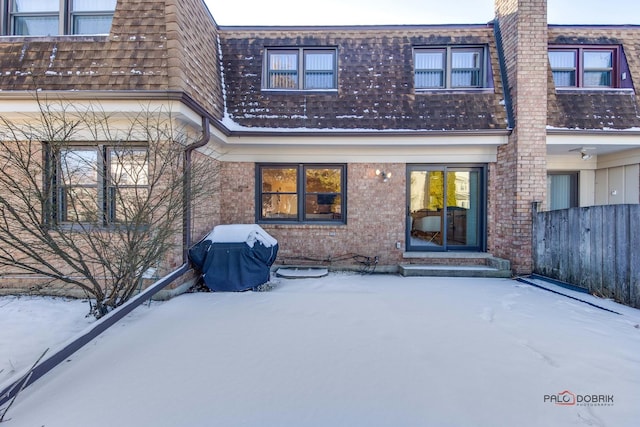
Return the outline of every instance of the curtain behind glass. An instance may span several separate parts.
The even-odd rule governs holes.
[[[563,209],[571,208],[571,175],[548,175],[548,188],[549,210]]]
[[[305,89],[331,89],[335,87],[334,68],[334,53],[322,53],[310,52],[305,54]]]
[[[584,52],[584,86],[611,86],[611,77],[613,66],[613,61],[612,52],[608,51],[603,51],[599,52]]]
[[[110,31],[112,20],[112,16],[87,16],[81,15],[73,17],[73,34],[108,34]]]
[[[42,36],[57,35],[59,31],[59,22],[57,16],[16,16],[14,19],[14,24],[13,35],[37,35]]]
[[[444,52],[440,51],[435,52],[419,52],[415,54],[415,88],[435,88],[444,87]]]
[[[298,57],[297,53],[271,53],[269,56],[269,88],[296,89],[298,85],[298,80],[297,67]]]
[[[117,0],[72,0],[72,11],[76,12],[81,11],[115,11]]]
[[[571,87],[576,85],[576,59],[575,52],[551,51],[548,55],[555,85],[558,87]]]
[[[451,83],[451,87],[476,87],[481,86],[480,77],[480,52],[475,51],[471,52],[457,52],[453,51],[451,60],[452,64]]]
[[[33,0],[14,0],[13,3],[12,12],[58,12],[60,5],[59,1]]]

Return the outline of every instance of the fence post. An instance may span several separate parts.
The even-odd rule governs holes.
[[[538,253],[538,243],[539,239],[538,232],[538,215],[542,202],[538,201],[532,201],[531,204],[532,225],[531,236],[532,264],[532,272],[536,272],[539,264]]]

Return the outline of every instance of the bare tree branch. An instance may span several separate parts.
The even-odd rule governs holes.
[[[180,242],[183,210],[184,150],[199,134],[190,135],[184,128],[177,127],[170,111],[144,111],[126,118],[105,113],[99,106],[47,102],[37,99],[40,110],[37,117],[25,117],[19,120],[0,117],[0,270],[23,273],[79,288],[94,300],[93,314],[99,317],[125,302],[135,293],[145,273],[162,262]],[[196,199],[210,192],[216,171],[213,158],[191,164],[192,197]]]

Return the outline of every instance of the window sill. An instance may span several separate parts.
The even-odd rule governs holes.
[[[437,88],[429,89],[425,88],[415,89],[416,95],[427,94],[494,94],[495,92],[494,88]]]
[[[555,89],[556,93],[599,93],[622,94],[631,94],[635,93],[634,88],[620,88],[604,87],[600,88],[596,87],[556,87]]]
[[[140,231],[145,231],[149,229],[149,225],[134,226],[131,224],[121,224],[115,223],[103,224],[99,224],[84,222],[58,222],[60,223],[48,225],[48,229],[72,232],[89,232],[98,230],[101,231],[114,232],[123,229],[128,229]]]
[[[49,42],[53,40],[62,42],[66,41],[73,42],[103,42],[108,41],[109,35],[105,34],[87,35],[89,34],[75,35],[70,34],[66,35],[51,35],[47,36],[43,35],[28,35],[24,36],[20,35],[1,35],[0,40],[7,43],[18,42],[23,42],[27,41],[32,42]]]
[[[265,228],[278,229],[325,229],[334,228],[338,229],[342,228],[346,228],[346,222],[321,222],[317,221],[309,222],[270,222],[258,221],[257,223],[261,226]]]
[[[316,89],[312,90],[306,89],[274,89],[264,88],[260,91],[271,94],[294,95],[304,94],[307,95],[311,94],[326,95],[338,95],[338,89]]]

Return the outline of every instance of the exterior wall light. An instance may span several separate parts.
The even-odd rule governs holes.
[[[376,171],[376,175],[381,177],[383,182],[388,182],[392,175],[390,172],[380,171],[382,170],[378,169]]]

